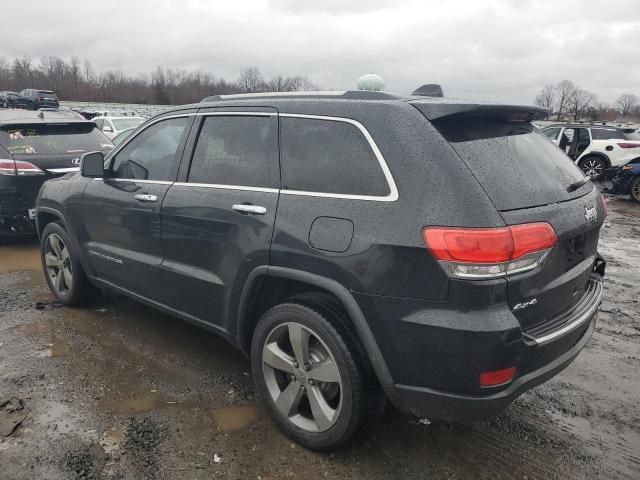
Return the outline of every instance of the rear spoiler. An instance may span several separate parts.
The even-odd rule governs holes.
[[[549,112],[541,108],[530,106],[506,105],[487,104],[466,102],[441,102],[437,103],[432,101],[418,100],[409,102],[419,110],[430,120],[435,120],[453,116],[494,118],[507,121],[520,122],[527,122],[544,119],[548,117]]]

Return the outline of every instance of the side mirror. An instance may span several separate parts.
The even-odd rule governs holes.
[[[82,177],[97,178],[102,178],[104,175],[104,157],[103,153],[99,151],[89,152],[82,155],[81,160],[80,167]]]
[[[113,131],[112,127],[108,126],[105,125],[103,128],[103,132],[113,132]]]

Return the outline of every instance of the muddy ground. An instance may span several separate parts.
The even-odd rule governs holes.
[[[114,294],[103,294],[95,306],[84,309],[57,308],[44,283],[35,239],[0,245],[0,479],[114,478],[198,479],[219,478],[262,479],[311,479],[460,478],[529,479],[640,478],[640,206],[624,199],[611,200],[600,248],[608,261],[605,297],[595,335],[577,360],[560,375],[521,397],[503,415],[490,421],[463,425],[422,421],[388,410],[380,425],[361,435],[351,446],[335,454],[316,454],[303,450],[281,435],[254,400],[247,360],[217,337]]]

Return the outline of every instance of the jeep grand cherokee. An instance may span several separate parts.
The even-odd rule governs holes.
[[[443,99],[360,91],[287,95],[270,94],[211,98],[203,103],[171,109],[149,120],[105,159],[100,152],[84,155],[81,173],[47,182],[40,193],[37,210],[43,266],[51,291],[67,306],[90,301],[101,288],[112,289],[219,334],[250,356],[255,387],[276,424],[293,439],[313,450],[330,450],[344,444],[365,421],[372,421],[385,398],[404,411],[432,418],[473,419],[497,414],[525,391],[558,373],[576,357],[592,335],[601,296],[605,262],[597,255],[598,234],[606,213],[601,194],[573,162],[532,127],[530,121],[546,113],[533,107],[491,105]]]

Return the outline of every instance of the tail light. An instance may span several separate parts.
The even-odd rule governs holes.
[[[557,237],[551,225],[545,222],[539,222],[496,228],[469,228],[425,227],[422,233],[426,247],[452,277],[471,279],[481,279],[501,277],[530,270],[538,266],[557,242]]]
[[[485,388],[488,387],[493,387],[497,386],[504,385],[511,382],[515,376],[516,370],[515,366],[499,370],[482,372],[480,375],[480,386]]]
[[[608,211],[606,200],[602,192],[600,192],[600,198],[602,202],[604,211],[604,217],[606,218]]]
[[[624,149],[635,148],[640,148],[640,143],[618,143],[617,145],[622,148]]]
[[[45,175],[45,172],[33,164],[29,162],[17,160],[10,160],[2,159],[0,162],[0,175],[17,176]]]
[[[38,97],[38,101],[44,101],[44,97]]]

